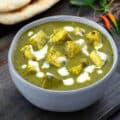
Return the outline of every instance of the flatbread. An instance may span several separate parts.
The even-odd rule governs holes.
[[[32,0],[0,0],[0,12],[7,12],[11,11],[16,10],[30,3]]]
[[[4,24],[9,25],[15,24],[28,19],[48,9],[52,6],[59,1],[61,0],[35,0],[34,2],[30,4],[18,11],[11,12],[5,13],[0,13],[0,23]]]

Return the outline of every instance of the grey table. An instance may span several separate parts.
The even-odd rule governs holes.
[[[57,4],[52,8],[42,14],[36,16],[29,20],[13,26],[8,26],[0,25],[0,120],[57,120],[104,120],[108,119],[109,120],[120,120],[120,114],[119,110],[120,108],[120,65],[118,61],[118,67],[115,74],[111,77],[112,80],[110,84],[108,84],[108,89],[106,89],[104,96],[98,101],[92,105],[87,108],[80,111],[75,112],[71,113],[58,113],[45,111],[35,107],[26,100],[18,91],[11,80],[11,78],[9,74],[7,62],[7,56],[9,45],[11,42],[13,37],[18,29],[19,29],[24,25],[32,21],[46,16],[59,15],[63,14],[68,15],[83,16],[91,19],[96,20],[96,17],[94,13],[93,15],[93,10],[87,7],[82,8],[81,6],[80,8],[74,7],[69,5],[68,0],[61,0],[61,2]],[[116,40],[118,40],[120,36],[120,35],[116,35],[114,36],[113,36],[117,43],[118,47],[119,49],[120,47],[120,42]]]

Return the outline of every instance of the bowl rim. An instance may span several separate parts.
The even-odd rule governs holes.
[[[68,15],[55,15],[57,16],[53,16],[41,18],[30,23],[22,27],[17,33],[13,39],[13,40],[10,46],[8,53],[8,63],[9,71],[12,71],[12,75],[13,73],[18,79],[19,80],[30,87],[36,89],[41,90],[45,92],[60,93],[58,94],[65,93],[71,93],[71,92],[73,93],[81,91],[88,89],[90,89],[100,84],[102,84],[102,81],[103,83],[106,79],[110,79],[109,78],[114,71],[117,65],[118,57],[118,50],[116,45],[112,37],[107,31],[106,29],[101,26],[97,23],[93,21],[83,17],[80,17]],[[89,85],[82,88],[80,88],[72,90],[54,90],[46,89],[39,87],[38,86],[31,83],[26,80],[20,75],[19,74],[15,69],[12,61],[12,57],[14,49],[14,47],[19,39],[20,36],[26,31],[33,27],[44,23],[50,22],[54,22],[56,21],[64,21],[77,22],[89,25],[90,26],[97,29],[98,30],[104,35],[106,36],[109,41],[109,42],[111,45],[113,51],[113,55],[114,59],[113,60],[113,64],[110,70],[106,73],[104,77],[103,77],[99,80]]]

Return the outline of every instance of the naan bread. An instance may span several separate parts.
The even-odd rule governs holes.
[[[34,0],[34,2],[19,10],[12,12],[4,13],[0,13],[0,23],[4,24],[9,25],[15,24],[28,19],[48,9],[52,6],[59,1],[61,0]]]
[[[7,12],[11,11],[16,10],[30,3],[32,1],[30,0],[0,0],[0,12]]]

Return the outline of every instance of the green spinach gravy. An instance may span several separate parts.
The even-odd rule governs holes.
[[[30,29],[24,33],[22,35],[19,39],[15,47],[15,50],[13,56],[13,63],[16,70],[25,80],[33,84],[42,88],[54,90],[72,90],[82,88],[90,85],[96,82],[108,73],[112,66],[113,62],[113,53],[112,48],[109,42],[105,36],[96,29],[87,25],[81,23],[73,22],[61,22],[50,22],[36,26]]]

